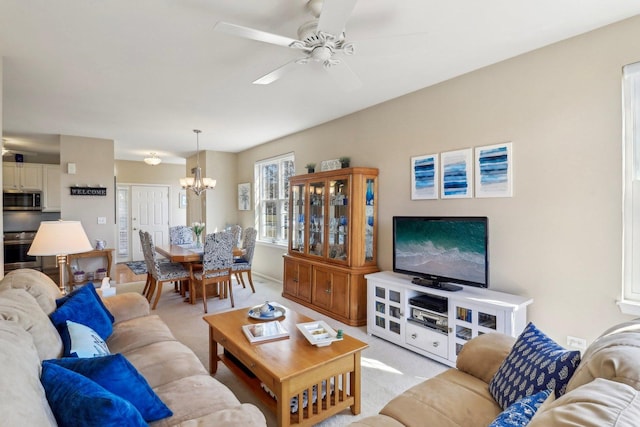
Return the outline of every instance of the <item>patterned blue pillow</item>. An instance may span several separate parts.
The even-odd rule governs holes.
[[[165,405],[131,363],[121,354],[90,358],[68,358],[45,360],[42,365],[51,364],[58,365],[78,373],[102,386],[108,391],[132,403],[147,422],[155,421],[173,415],[172,411]]]
[[[42,365],[41,382],[45,391],[47,400],[59,426],[74,427],[97,426],[104,427],[148,427],[146,423],[139,412],[130,402],[115,395],[89,379],[77,373],[57,365],[46,363]]]
[[[560,346],[538,329],[533,323],[529,323],[517,340],[508,356],[503,362],[489,384],[489,391],[503,410],[522,397],[529,396],[546,389],[554,391],[556,398],[561,396],[565,391],[568,382],[580,362],[580,352],[567,350]]]
[[[492,423],[487,427],[525,427],[531,420],[543,402],[547,399],[551,392],[551,390],[546,389],[530,396],[523,397],[514,403],[496,417]]]

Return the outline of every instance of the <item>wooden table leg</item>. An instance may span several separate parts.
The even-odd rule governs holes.
[[[359,351],[353,354],[354,360],[354,372],[351,373],[350,378],[350,388],[352,395],[354,398],[354,403],[351,407],[351,411],[353,415],[358,415],[361,411],[361,355]]]
[[[213,333],[213,328],[209,327],[209,362],[210,374],[213,375],[217,372],[217,366],[219,358],[217,352],[217,343],[214,338]]]
[[[276,417],[277,415],[277,423],[278,427],[286,427],[290,426],[290,413],[291,409],[290,404],[290,398],[286,397],[290,395],[289,383],[286,381],[279,385],[278,390],[276,390],[277,402],[276,407],[277,405]],[[302,402],[298,402],[298,411],[302,411]]]

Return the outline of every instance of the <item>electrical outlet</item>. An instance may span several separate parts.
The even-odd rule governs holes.
[[[567,336],[567,346],[570,347],[582,350],[585,350],[587,346],[586,340],[584,339],[571,336]]]
[[[97,219],[97,223],[100,224],[105,224],[107,223],[106,218],[107,217],[98,217]]]

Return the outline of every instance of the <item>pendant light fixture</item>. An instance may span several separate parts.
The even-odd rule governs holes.
[[[211,178],[203,177],[199,163],[199,135],[202,131],[196,129],[192,131],[196,134],[197,148],[197,162],[195,170],[193,177],[186,177],[180,179],[180,183],[183,189],[190,189],[198,196],[206,190],[210,189],[214,189],[216,185],[216,180]]]
[[[162,159],[158,157],[156,153],[154,152],[150,152],[151,156],[149,157],[144,158],[144,162],[149,165],[154,166],[155,166],[161,163]]]

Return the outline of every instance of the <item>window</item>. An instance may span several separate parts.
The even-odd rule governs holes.
[[[295,173],[294,162],[294,153],[284,155],[256,162],[255,167],[255,177],[256,199],[255,203],[256,209],[256,222],[258,230],[258,240],[287,246],[288,234],[288,218],[289,178]]]
[[[628,314],[640,315],[640,62],[623,67],[623,137],[624,141],[623,164],[624,177],[623,188],[623,297],[620,303],[621,310]]]

